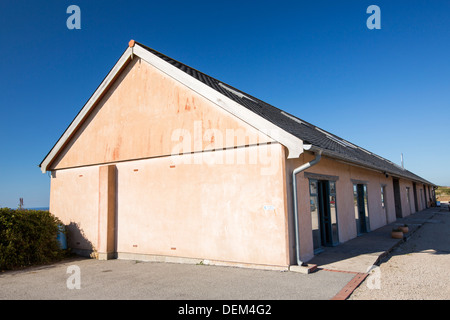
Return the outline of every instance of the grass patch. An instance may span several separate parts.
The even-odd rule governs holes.
[[[435,190],[436,198],[437,201],[450,201],[450,187],[441,186],[437,189]]]

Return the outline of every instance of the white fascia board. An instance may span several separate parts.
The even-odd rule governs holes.
[[[210,101],[258,130],[288,148],[288,158],[298,158],[303,151],[303,141],[263,118],[241,105],[198,80],[143,48],[136,43],[134,49],[134,54],[138,56],[145,61],[162,72],[189,88]]]
[[[80,124],[84,121],[86,117],[95,105],[99,99],[108,88],[117,75],[128,62],[132,54],[133,50],[129,47],[123,54],[118,61],[105,78],[87,102],[82,109],[57,142],[49,153],[44,159],[40,165],[42,173],[44,173],[48,170],[48,166],[54,159],[58,154],[60,150],[70,138],[76,130]]]

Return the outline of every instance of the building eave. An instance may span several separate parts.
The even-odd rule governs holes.
[[[120,73],[134,57],[138,57],[172,78],[179,82],[228,112],[286,147],[288,151],[288,158],[298,158],[303,151],[303,141],[267,120],[263,118],[222,94],[213,89],[150,52],[132,40],[129,46],[78,114],[59,139],[39,165],[43,173],[49,171],[53,162],[64,148],[109,88]]]

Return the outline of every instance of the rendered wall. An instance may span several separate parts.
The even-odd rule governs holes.
[[[285,202],[281,146],[277,144],[271,146],[270,156],[273,162],[269,165],[243,163],[239,164],[214,164],[214,157],[233,155],[238,156],[258,152],[258,147],[241,148],[183,156],[190,164],[175,164],[171,158],[158,158],[117,164],[118,179],[117,194],[117,253],[147,254],[194,258],[253,264],[288,266],[287,247],[287,233]]]
[[[322,156],[321,160],[318,164],[303,172],[297,175],[298,193],[300,254],[303,261],[309,261],[314,255],[312,235],[312,225],[309,198],[309,179],[305,176],[305,172],[338,177],[336,184],[336,198],[339,242],[345,242],[357,236],[353,195],[353,184],[356,180],[367,184],[368,196],[368,206],[370,225],[370,229],[374,230],[386,224],[396,220],[395,213],[392,178],[380,173],[347,164]],[[314,159],[314,155],[305,153],[298,159],[286,161],[286,171],[287,181],[289,181],[288,194],[290,194],[292,189],[292,170],[301,165]],[[292,199],[289,201],[290,249],[291,263],[295,262],[295,246]],[[386,204],[387,216],[383,211],[381,205],[381,185],[386,185]],[[291,199],[293,195],[289,195]]]
[[[99,167],[86,167],[73,169],[61,170],[52,173],[50,197],[50,212],[60,218],[67,227],[69,232],[68,242],[68,246],[85,252],[84,253],[90,254],[93,248],[98,246],[99,220]]]
[[[399,179],[401,193],[402,213],[404,217],[412,214],[416,212],[414,194],[413,182],[403,179]],[[418,210],[419,211],[426,209],[426,205],[425,201],[429,198],[424,199],[424,185],[420,183],[416,183],[417,202]],[[409,204],[407,198],[407,187],[409,188],[410,198]],[[426,196],[429,197],[428,190]]]
[[[112,240],[113,251],[120,253],[175,256],[255,264],[285,266],[289,264],[287,251],[286,192],[284,161],[284,147],[276,143],[267,144],[271,139],[139,59],[134,59],[119,77],[51,166],[52,172],[50,210],[70,227],[70,246],[78,250],[93,250],[110,257]],[[110,222],[112,209],[115,215],[113,227]],[[116,190],[110,189],[113,182]]]
[[[286,217],[283,147],[278,144],[272,144],[185,155],[176,157],[163,157],[119,163],[115,163],[115,185],[113,205],[115,212],[113,229],[107,224],[108,201],[101,191],[107,189],[107,170],[114,165],[58,170],[51,181],[51,212],[57,215],[69,227],[70,235],[69,246],[79,251],[108,253],[107,243],[112,239],[107,233],[113,231],[113,252],[193,258],[259,265],[288,266],[288,241]],[[218,159],[230,159],[228,163]]]
[[[193,152],[268,142],[272,140],[252,127],[217,106],[202,96],[192,91],[142,60],[135,58],[125,69],[78,130],[75,135],[50,167],[56,169],[84,166],[84,165],[101,164],[160,156],[167,156],[179,152]]]

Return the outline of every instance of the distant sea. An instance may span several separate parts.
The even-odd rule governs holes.
[[[27,210],[32,210],[45,211],[49,211],[49,207],[35,207],[31,208],[23,208]]]

